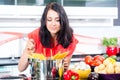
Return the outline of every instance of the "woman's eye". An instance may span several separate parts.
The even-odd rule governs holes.
[[[61,20],[56,20],[58,22]]]
[[[53,20],[47,19],[47,21],[51,21]]]

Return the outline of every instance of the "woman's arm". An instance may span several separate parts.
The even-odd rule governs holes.
[[[29,62],[28,64],[28,55],[34,52],[35,52],[35,44],[33,39],[29,39],[27,42],[26,46],[23,52],[23,54],[22,54],[18,64],[18,70],[21,72],[25,70],[28,66]]]
[[[25,50],[22,55],[19,61],[18,66],[18,70],[21,72],[25,70],[28,66],[29,62],[28,64],[28,56],[26,50]]]

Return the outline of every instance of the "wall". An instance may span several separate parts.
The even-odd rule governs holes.
[[[104,48],[105,47],[101,46],[101,39],[104,37],[118,37],[119,40],[120,38],[120,26],[116,26],[112,27],[73,27],[74,31],[74,33],[76,37],[79,41],[79,42],[74,53],[75,54],[98,54],[98,53],[100,54],[104,52]],[[7,57],[14,56],[19,57],[21,54],[25,46],[26,40],[26,38],[20,38],[20,40],[18,36],[15,40],[13,37],[16,37],[16,35],[6,34],[0,34],[1,35],[0,42],[1,43],[1,42],[7,40],[5,39],[12,38],[14,39],[9,42],[10,41],[3,42],[4,44],[0,44],[0,49],[1,54],[0,57]],[[22,33],[26,34],[30,32],[36,28],[0,28],[0,32],[9,32]]]
[[[93,27],[79,28],[74,28],[74,32],[77,34],[79,34],[79,38],[78,36],[79,42],[79,46],[76,47],[79,48],[79,51],[77,51],[78,53],[85,54],[97,54],[95,53],[100,54],[106,52],[104,51],[105,47],[101,45],[101,41],[103,38],[104,37],[118,37],[116,38],[120,39],[120,30],[119,32],[120,27],[119,26],[116,26],[112,27]]]
[[[25,18],[25,17],[27,18],[28,16],[27,17],[22,15],[23,16],[19,16],[19,14],[24,12],[25,10],[27,15],[29,14],[27,13],[33,14],[33,12],[35,13],[34,14],[38,13],[42,11],[41,8],[37,10],[37,8],[32,6],[33,9],[32,10],[35,10],[30,13],[29,10],[31,11],[31,9],[30,5],[29,8],[24,7],[21,8],[17,7],[18,9],[16,11],[17,15],[15,13],[14,7],[16,9],[13,5],[11,9],[8,9],[8,6],[7,6],[3,9],[2,5],[1,8],[1,14],[2,14],[7,11],[11,14],[15,14],[15,15],[11,16],[11,15],[8,16],[3,19],[4,15],[2,15],[0,16],[2,20],[0,20],[0,53],[1,53],[0,57],[7,57],[14,56],[18,57],[21,56],[23,50],[25,46],[26,40],[27,39],[23,37],[28,33],[37,28],[32,26],[35,25],[34,19],[31,20],[33,20],[32,24],[29,24],[29,25],[24,21],[21,20],[21,17]],[[101,44],[101,39],[104,37],[118,37],[119,40],[120,30],[119,32],[120,26],[112,26],[111,23],[113,24],[111,21],[110,25],[111,25],[110,27],[108,22],[107,27],[102,26],[103,24],[106,25],[105,23],[101,24],[102,22],[98,24],[98,26],[90,27],[85,27],[77,26],[73,27],[75,36],[79,40],[79,44],[78,44],[74,53],[75,54],[90,54],[103,53],[104,51],[103,45],[102,47]],[[81,19],[81,17],[86,19],[86,15],[88,15],[87,18],[90,19],[97,16],[98,17],[101,19],[102,16],[102,18],[104,17],[109,18],[111,15],[112,19],[115,18],[116,18],[117,13],[116,8],[114,12],[113,10],[115,9],[109,11],[108,8],[107,7],[103,14],[103,11],[99,11],[104,9],[96,10],[98,11],[94,10],[79,9],[79,11],[75,9],[71,10],[73,8],[69,8],[71,9],[67,11],[69,15],[71,18],[71,13],[73,13],[73,18],[77,18]],[[6,19],[7,17],[12,18],[14,18],[13,19],[17,17],[18,18],[18,22],[16,19],[15,21],[13,20],[8,19],[8,21],[10,20],[10,22],[8,23],[5,22],[7,21]],[[1,32],[13,32],[13,34],[4,34]],[[15,35],[18,33],[19,33],[24,36],[21,36]],[[93,15],[97,13],[99,14],[95,16]],[[81,15],[78,13],[82,13],[82,16],[78,16]],[[16,24],[12,24],[16,21],[17,22]],[[78,23],[73,24],[75,25],[78,25],[79,21]],[[8,11],[10,10],[14,10],[12,11]],[[91,16],[90,14],[89,12],[91,12]],[[108,13],[110,14],[108,17]],[[77,16],[75,15],[76,13],[77,15]],[[33,17],[32,14],[31,17]],[[80,23],[84,24],[83,23],[83,22]],[[25,9],[24,11],[22,10]],[[77,13],[75,12],[78,11]],[[86,14],[83,13],[85,12]],[[103,16],[100,15],[102,14]],[[9,26],[11,27],[6,27]],[[106,11],[107,9],[108,11]],[[36,17],[35,15],[34,17]],[[72,20],[71,22],[73,22]],[[38,25],[37,23],[36,25]],[[21,26],[22,24],[22,28]],[[118,3],[119,5],[119,2]],[[38,19],[38,16],[37,17]],[[28,21],[29,23],[29,20]],[[13,26],[10,26],[11,25]]]

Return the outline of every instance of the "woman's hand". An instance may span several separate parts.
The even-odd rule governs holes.
[[[20,72],[24,71],[28,66],[29,62],[28,61],[28,55],[29,55],[34,52],[35,52],[35,43],[33,39],[29,39],[27,42],[26,46],[23,52],[23,54],[22,54],[18,64],[18,68]]]
[[[72,55],[68,56],[64,59],[64,72],[68,69],[69,65],[70,64]]]
[[[25,48],[25,51],[28,55],[35,52],[35,43],[33,39],[29,39],[27,42],[27,44]]]

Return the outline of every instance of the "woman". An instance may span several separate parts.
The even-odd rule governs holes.
[[[59,51],[64,52],[69,51],[69,53],[66,58],[65,56],[64,62],[64,66],[66,70],[67,69],[69,65],[72,54],[75,48],[78,41],[75,38],[73,34],[73,30],[70,28],[68,19],[66,14],[65,11],[62,6],[57,3],[53,2],[54,3],[49,3],[44,10],[41,20],[41,27],[40,27],[37,29],[28,34],[28,36],[29,40],[28,40],[25,48],[21,57],[19,61],[18,66],[19,71],[24,71],[27,67],[29,63],[28,62],[28,55],[35,52],[36,53],[43,53],[47,56],[45,57],[50,57],[51,55],[50,51],[51,53],[52,51],[52,55],[54,55]]]

